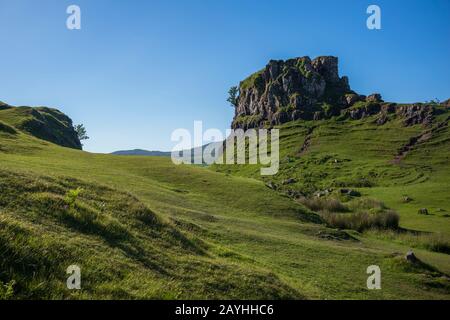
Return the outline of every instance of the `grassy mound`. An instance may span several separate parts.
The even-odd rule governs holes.
[[[40,139],[44,140],[66,147],[81,149],[81,144],[73,127],[72,120],[60,111],[55,109],[44,107],[30,108],[32,107],[13,107],[10,106],[6,107],[0,108],[0,118],[7,124],[32,135]],[[2,126],[0,124],[0,131]]]

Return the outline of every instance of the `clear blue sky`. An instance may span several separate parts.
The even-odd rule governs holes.
[[[300,56],[337,55],[340,60],[340,74],[349,76],[351,88],[362,94],[380,92],[386,101],[413,102],[435,99],[446,100],[450,95],[450,0],[421,1],[405,0],[386,1],[372,0],[313,1],[207,0],[164,1],[86,0],[0,0],[1,73],[0,82],[0,100],[15,105],[44,105],[58,108],[73,118],[75,123],[84,123],[91,138],[85,145],[86,151],[109,152],[120,149],[141,148],[153,150],[170,150],[174,144],[169,137],[175,128],[193,128],[193,120],[203,120],[204,126],[226,130],[232,120],[233,110],[226,102],[227,90],[251,73],[263,67],[269,59],[283,59]],[[82,29],[77,31],[66,30],[66,7],[71,4],[80,5],[82,13]],[[382,30],[372,31],[366,28],[366,8],[371,4],[380,5],[382,12]]]

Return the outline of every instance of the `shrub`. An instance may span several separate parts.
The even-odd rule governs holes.
[[[14,290],[13,288],[15,284],[15,282],[16,281],[12,280],[10,282],[3,284],[0,280],[0,300],[7,300],[12,298],[14,294]]]
[[[70,190],[66,193],[64,201],[65,201],[67,205],[69,205],[70,208],[74,208],[76,200],[78,199],[78,197],[83,190],[83,189],[78,187],[77,189],[72,189]]]
[[[363,199],[358,199],[352,202],[349,206],[354,210],[369,210],[382,211],[388,208],[386,206],[383,202],[374,199],[368,198],[361,198]]]
[[[450,254],[450,241],[447,239],[440,235],[436,235],[432,234],[434,235],[430,235],[424,239],[422,241],[425,248],[431,251],[444,253],[449,254]]]
[[[326,222],[328,226],[335,228],[342,229],[350,229],[355,230],[361,232],[365,230],[372,229],[398,229],[399,225],[399,217],[396,211],[388,210],[384,212],[373,213],[363,212],[347,214],[340,214],[329,212],[322,212],[322,216]]]
[[[394,242],[400,243],[414,248],[421,248],[426,249],[430,251],[443,253],[450,254],[450,241],[449,237],[442,234],[430,233],[420,233],[407,231],[397,230],[377,230],[372,232],[376,237]]]

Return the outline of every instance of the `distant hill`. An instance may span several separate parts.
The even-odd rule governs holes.
[[[157,151],[151,151],[140,149],[135,149],[131,150],[122,150],[113,152],[110,154],[117,155],[130,155],[149,156],[160,156],[169,157],[171,156],[171,152]]]
[[[134,149],[132,150],[123,150],[117,151],[110,153],[113,155],[120,155],[139,156],[154,156],[171,157],[171,152],[167,151],[151,151],[140,149]],[[197,147],[192,149],[183,151],[187,152],[191,151],[191,158],[193,163],[195,163],[195,156],[197,151],[195,151],[201,148]],[[212,144],[213,143],[209,143],[202,146],[202,155],[204,150],[207,146],[208,146]],[[222,144],[222,142],[216,142],[216,144]]]

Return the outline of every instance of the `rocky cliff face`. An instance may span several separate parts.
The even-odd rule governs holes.
[[[281,61],[271,60],[265,68],[255,73],[240,83],[234,118],[232,124],[233,128],[248,128],[278,125],[287,122],[300,119],[307,120],[318,120],[335,116],[357,119],[372,115],[379,114],[377,123],[381,125],[389,119],[388,114],[393,113],[404,118],[405,125],[411,125],[422,123],[426,125],[431,123],[435,111],[432,106],[419,104],[398,106],[391,103],[384,103],[380,94],[373,94],[368,96],[360,95],[350,89],[348,78],[339,76],[338,67],[338,57],[322,56],[312,60],[308,57],[303,57]]]
[[[345,94],[355,94],[350,88],[346,77],[339,77],[338,70],[338,59],[334,57],[319,57],[313,60],[308,57],[303,57],[284,61],[277,61],[273,60],[262,70],[252,75],[240,83],[240,90],[233,127],[252,127],[267,124],[273,125],[299,119],[313,119],[315,113],[323,111],[324,104],[335,105],[343,105],[345,101]],[[330,113],[336,112],[338,110],[326,110]]]

